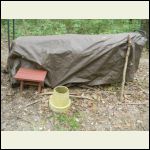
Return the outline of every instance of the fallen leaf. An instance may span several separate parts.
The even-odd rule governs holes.
[[[92,107],[93,106],[93,102],[89,101],[88,102],[88,107]]]
[[[96,100],[98,100],[98,95],[97,94],[93,94],[92,97]]]

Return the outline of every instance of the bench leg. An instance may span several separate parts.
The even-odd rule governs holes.
[[[44,82],[42,82],[42,86],[44,89]]]
[[[24,81],[20,81],[20,89],[21,95],[23,91]]]
[[[41,91],[41,89],[42,87],[40,82],[38,85],[38,93],[42,92]]]

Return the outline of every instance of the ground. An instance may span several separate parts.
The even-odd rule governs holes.
[[[48,101],[50,95],[41,95],[37,94],[37,88],[30,86],[25,88],[22,96],[20,95],[19,88],[11,88],[9,81],[9,75],[3,72],[6,65],[8,55],[7,42],[6,40],[2,40],[1,43],[1,131],[38,131],[43,130],[48,131],[55,130],[59,131],[61,130],[65,131],[69,130],[86,131],[126,131],[124,130],[149,131],[149,63],[148,52],[144,51],[140,60],[139,68],[135,75],[135,78],[133,82],[128,82],[125,87],[125,97],[124,101],[128,104],[119,103],[120,84],[115,84],[111,85],[88,87],[87,86],[81,87],[70,87],[70,92],[73,93],[91,98],[91,100],[87,99],[71,98],[72,102],[71,106],[69,110],[66,114],[59,114],[55,113],[49,108]],[[50,88],[45,88],[43,92],[53,91]],[[35,103],[31,103],[38,100],[42,100]]]

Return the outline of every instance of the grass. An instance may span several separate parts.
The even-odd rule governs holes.
[[[77,120],[79,116],[79,113],[74,113],[74,114],[70,116],[71,115],[65,114],[56,114],[53,116],[55,120],[55,122],[58,122],[54,125],[54,129],[57,130],[61,131],[72,130],[70,131],[75,130],[79,130],[80,128],[80,124],[78,120]]]

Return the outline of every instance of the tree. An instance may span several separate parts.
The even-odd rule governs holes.
[[[141,29],[145,31],[146,33],[147,39],[148,39],[146,47],[149,49],[149,20],[148,19],[144,19],[142,20],[141,21]]]

